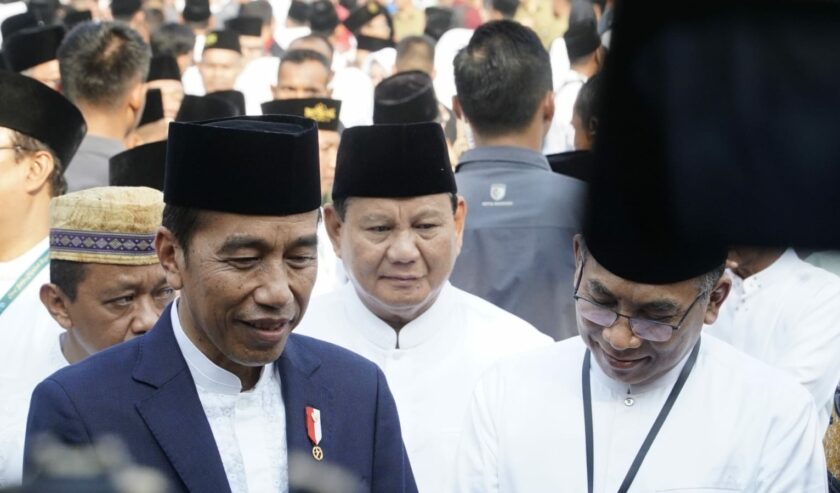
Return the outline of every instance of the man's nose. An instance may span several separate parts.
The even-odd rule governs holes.
[[[612,348],[618,351],[622,351],[630,349],[635,349],[641,346],[643,340],[631,331],[630,321],[627,317],[619,316],[615,323],[610,327],[602,329],[602,338],[609,343]]]

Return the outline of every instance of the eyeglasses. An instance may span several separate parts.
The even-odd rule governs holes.
[[[676,325],[658,321],[628,316],[617,312],[594,301],[577,295],[586,259],[585,257],[577,280],[573,297],[576,302],[576,308],[581,317],[594,324],[604,328],[612,327],[620,317],[626,318],[633,333],[640,338],[655,342],[664,342],[669,340],[675,331],[679,329],[694,306],[702,297],[702,293],[696,297]]]
[[[13,150],[17,152],[22,151],[32,151],[33,149],[26,148],[22,146],[16,145],[14,146],[0,146],[0,150]]]

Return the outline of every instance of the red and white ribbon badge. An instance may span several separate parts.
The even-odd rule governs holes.
[[[307,406],[305,411],[306,413],[306,417],[307,435],[314,446],[318,446],[322,438],[322,433],[320,411],[313,407]]]

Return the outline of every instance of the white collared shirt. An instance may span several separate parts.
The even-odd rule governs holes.
[[[0,316],[0,407],[0,488],[20,484],[22,477],[23,447],[27,417],[32,390],[42,380],[61,367],[56,366],[55,349],[59,336],[64,331],[54,320],[40,301],[39,292],[42,285],[49,282],[49,267],[45,266],[20,293]],[[0,297],[4,296],[21,275],[48,249],[49,243],[46,237],[21,256],[9,262],[0,262]]]
[[[827,489],[824,457],[814,404],[808,392],[784,374],[710,336],[704,335],[694,368],[634,479],[629,492],[699,492],[824,493]],[[585,346],[579,336],[498,364],[484,376],[476,389],[459,446],[456,464],[457,492],[587,492],[586,448],[581,375]],[[594,491],[600,493],[617,491],[677,378],[686,359],[653,384],[631,388],[632,401],[627,405],[627,385],[613,380],[602,371],[593,356],[589,376],[591,385],[594,445]]]
[[[195,382],[198,394],[218,448],[232,493],[288,492],[288,467],[285,412],[279,376],[273,364],[264,368],[255,387],[247,391],[241,391],[241,382],[237,376],[213,363],[195,346],[185,333],[178,317],[177,302],[172,304],[171,318],[175,337]]]
[[[818,407],[821,429],[827,429],[835,389],[840,379],[840,277],[802,261],[792,249],[788,249],[775,263],[745,280],[729,270],[733,285],[716,322],[704,330],[750,355],[789,374],[811,392]]]
[[[451,488],[451,468],[464,416],[473,387],[485,370],[501,358],[552,343],[551,339],[523,320],[451,285],[447,281],[431,308],[397,332],[365,307],[351,283],[330,294],[313,299],[296,332],[333,343],[355,352],[376,363],[384,373],[397,405],[404,441],[418,487],[421,492],[444,492]]]
[[[565,78],[557,85],[555,96],[555,111],[551,125],[546,135],[543,146],[543,153],[549,155],[574,150],[574,130],[572,123],[574,105],[576,101],[581,88],[587,80],[585,76],[570,68],[565,74]]]

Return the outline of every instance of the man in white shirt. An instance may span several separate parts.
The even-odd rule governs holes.
[[[817,405],[821,430],[827,429],[836,387],[840,379],[840,277],[801,260],[793,249],[769,248],[735,248],[730,251],[730,275],[733,280],[733,287],[728,301],[723,306],[717,322],[705,330],[740,350],[788,374],[810,391]]]
[[[314,121],[290,116],[261,116],[171,124],[168,142],[163,220],[154,245],[170,285],[181,292],[149,333],[56,372],[33,391],[26,436],[24,478],[36,475],[37,435],[49,432],[65,443],[87,445],[109,435],[120,438],[137,464],[157,470],[170,482],[171,491],[210,492],[292,491],[306,469],[324,472],[335,465],[349,472],[355,487],[376,492],[410,492],[417,491],[402,441],[397,411],[383,374],[375,365],[348,351],[292,332],[305,312],[317,270],[317,226],[320,202],[317,131]]]
[[[577,276],[575,292],[580,336],[502,363],[486,374],[477,388],[457,457],[457,492],[529,491],[622,492],[674,491],[825,492],[827,487],[820,429],[813,400],[806,390],[787,376],[709,335],[700,335],[704,323],[713,324],[730,288],[730,280],[723,274],[726,249],[652,245],[636,248],[631,241],[614,241],[610,234],[593,237],[587,249],[579,235],[575,241]]]
[[[377,363],[386,375],[398,407],[408,453],[420,491],[439,492],[451,489],[451,467],[470,393],[481,374],[499,358],[551,343],[551,339],[523,320],[449,284],[448,280],[460,248],[466,212],[465,200],[458,195],[441,125],[433,122],[402,125],[383,125],[346,129],[340,145],[333,191],[333,204],[325,207],[325,223],[337,255],[341,258],[351,283],[335,292],[314,299],[309,313],[297,331],[345,347]]]
[[[51,197],[65,192],[64,168],[71,160],[85,134],[86,126],[80,111],[59,93],[37,81],[19,74],[0,72],[0,92],[3,102],[0,106],[0,224],[0,395],[0,416],[12,416],[22,400],[28,400],[28,391],[47,374],[40,374],[50,349],[61,331],[41,304],[38,293],[40,286],[49,281],[48,258],[49,208]],[[1,419],[0,424],[0,487],[20,482],[19,442],[16,446],[2,438],[17,429],[12,420]]]

